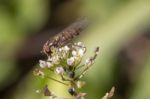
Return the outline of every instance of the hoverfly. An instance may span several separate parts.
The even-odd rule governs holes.
[[[54,47],[60,47],[64,45],[65,44],[66,44],[75,37],[81,33],[79,32],[81,32],[87,27],[88,23],[87,18],[85,17],[83,17],[79,19],[68,27],[63,30],[55,36],[54,37],[49,39],[44,45],[42,51],[44,53],[47,55],[50,55],[51,53],[51,49],[52,45]]]

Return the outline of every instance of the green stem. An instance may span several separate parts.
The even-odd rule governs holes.
[[[55,81],[64,85],[68,86],[69,85],[58,80],[48,76],[45,76],[48,78]]]

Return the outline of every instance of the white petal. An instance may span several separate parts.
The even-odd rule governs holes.
[[[78,42],[77,45],[79,45],[79,46],[84,44],[82,42]]]
[[[77,52],[73,50],[72,53],[73,56],[77,56]]]
[[[52,61],[52,58],[50,57],[48,57],[48,61]]]
[[[78,53],[80,54],[78,55],[82,57],[84,54],[84,50],[83,49],[79,49]]]
[[[72,58],[67,59],[67,64],[69,65],[73,65],[74,61],[75,61],[74,57],[70,57]]]
[[[89,58],[87,60],[86,58],[85,65],[90,65],[94,62]]]
[[[62,48],[59,48],[60,53],[62,50]]]
[[[56,67],[56,73],[59,74],[63,74],[64,72],[64,71],[63,67]]]
[[[71,50],[70,49],[68,46],[64,46],[64,50],[67,51]]]
[[[47,65],[46,61],[40,60],[39,61],[40,64],[39,64],[41,68],[45,68]]]
[[[59,64],[59,58],[61,58],[57,55],[56,55],[52,57],[52,60],[53,64]]]
[[[77,45],[81,47],[85,47],[85,46],[82,42],[78,42]]]
[[[47,67],[49,68],[53,66],[53,64],[49,62],[47,62]]]

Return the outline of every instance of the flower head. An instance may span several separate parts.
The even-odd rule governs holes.
[[[42,76],[42,77],[51,79],[65,85],[69,86],[68,92],[77,99],[84,99],[86,93],[80,93],[78,89],[83,87],[85,84],[85,82],[80,79],[85,75],[87,71],[93,64],[96,58],[99,51],[99,47],[96,48],[93,56],[87,59],[86,60],[84,64],[82,64],[82,60],[84,55],[86,51],[86,48],[82,42],[77,42],[79,43],[74,43],[62,46],[50,46],[49,49],[51,53],[49,54],[45,54],[49,57],[48,58],[47,60],[39,60],[39,64],[41,68],[42,69],[36,69],[34,72],[35,75],[38,76]],[[58,80],[52,77],[48,77],[50,76],[46,73],[44,73],[45,69],[42,68],[45,68],[54,72],[60,76],[61,78],[61,80]],[[45,96],[50,96],[50,99],[54,99],[57,97],[50,92],[52,91],[49,91],[47,86],[46,85],[44,92]],[[62,82],[64,81],[68,81],[69,83],[70,84]],[[83,69],[82,69],[78,71],[78,69],[82,68],[83,67],[85,68]],[[81,73],[76,73],[79,72]],[[53,45],[52,43],[51,45]]]

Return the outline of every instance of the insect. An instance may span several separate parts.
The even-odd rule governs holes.
[[[51,53],[51,47],[60,47],[67,43],[78,35],[87,27],[88,23],[87,18],[85,17],[83,17],[79,19],[68,27],[63,30],[55,36],[54,37],[49,39],[44,45],[42,51],[44,53],[47,55],[50,55]]]

